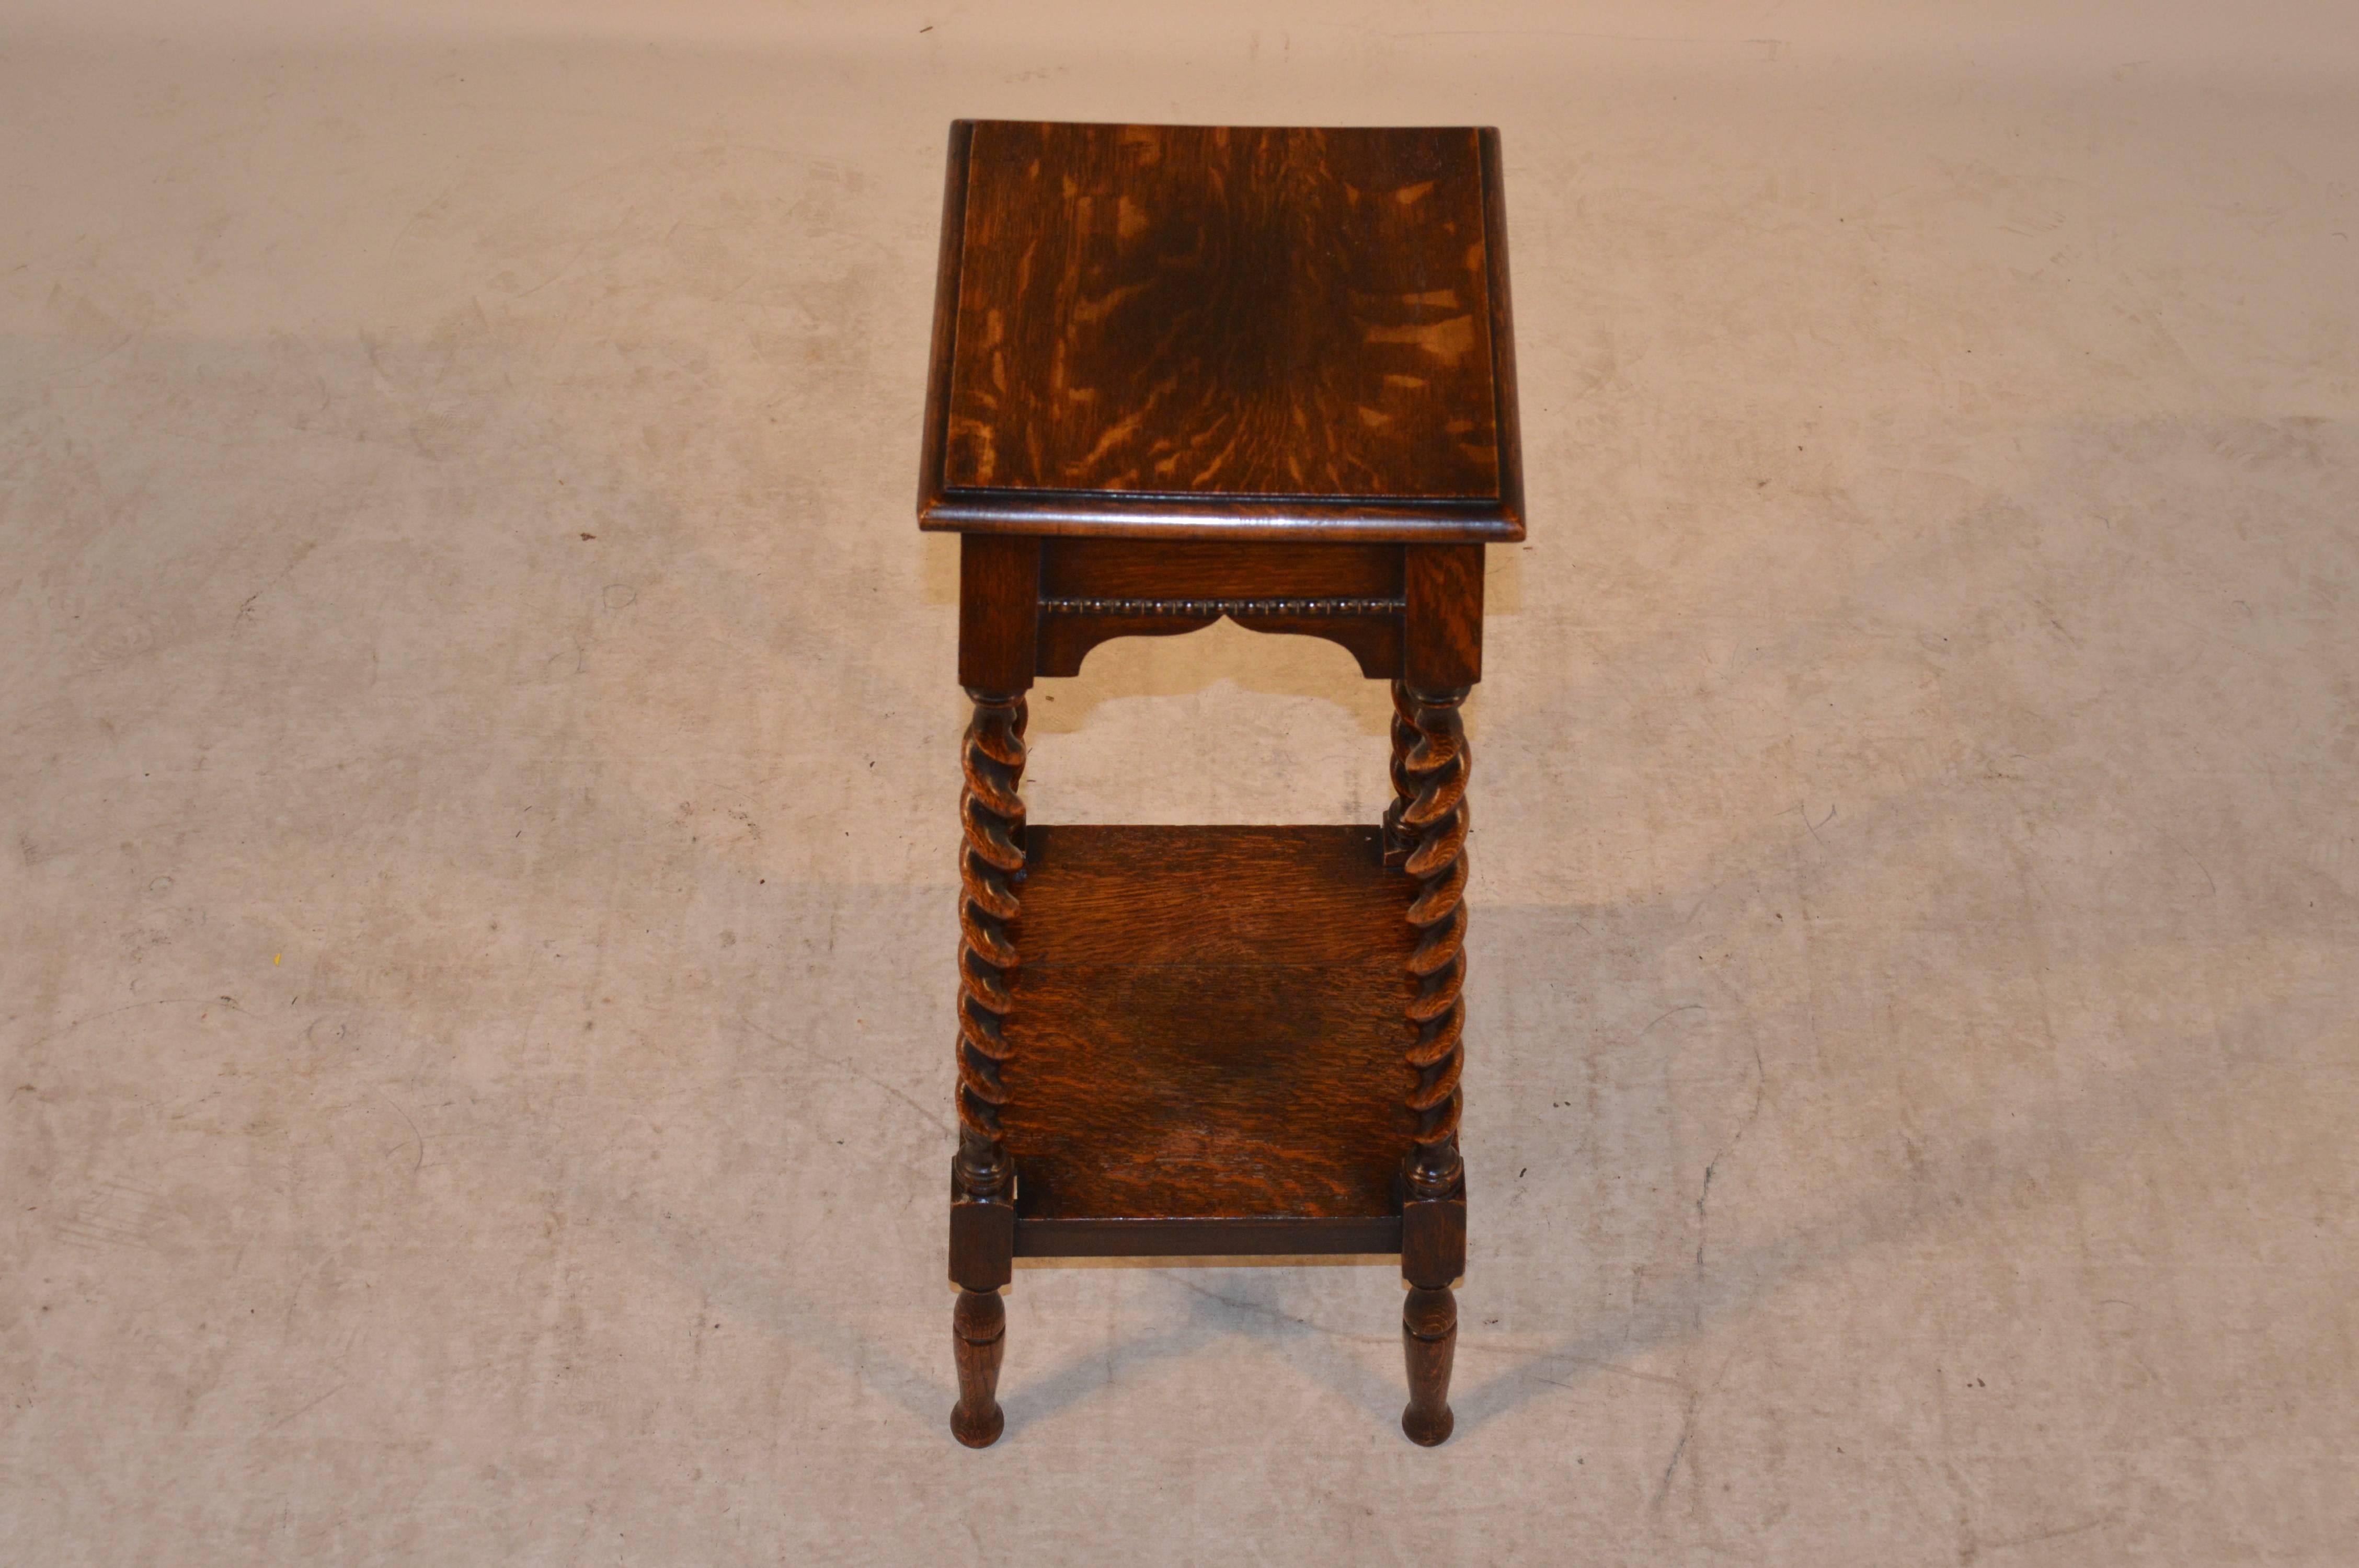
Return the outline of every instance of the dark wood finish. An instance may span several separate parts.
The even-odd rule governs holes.
[[[1112,538],[1061,538],[1044,541],[1038,673],[1049,676],[1076,675],[1090,649],[1119,635],[1174,635],[1202,628],[1225,614],[1251,631],[1322,636],[1349,649],[1369,678],[1386,678],[1399,670],[1404,596],[1402,546],[1389,544],[1273,543]]]
[[[1411,1199],[1403,1205],[1399,1253],[1403,1279],[1408,1285],[1424,1288],[1442,1288],[1451,1285],[1464,1273],[1466,1250],[1466,1206],[1462,1182],[1446,1196],[1434,1199]]]
[[[1520,431],[1501,141],[1496,128],[1484,127],[1478,131],[1483,168],[1493,365],[1492,382],[1495,401],[1495,425],[1500,455],[1501,511],[1514,522],[1513,539],[1524,538],[1525,499],[1520,458]]]
[[[1228,541],[1183,541],[1074,537],[1046,541],[1041,568],[1041,593],[1055,598],[1402,598],[1404,585],[1404,551],[1397,544],[1302,543],[1245,544]]]
[[[1409,966],[1419,991],[1408,1011],[1418,1037],[1408,1059],[1418,1078],[1408,1103],[1419,1121],[1403,1171],[1402,1273],[1408,1289],[1404,1306],[1403,1346],[1410,1397],[1401,1418],[1405,1435],[1424,1447],[1446,1443],[1455,1424],[1447,1399],[1454,1356],[1458,1313],[1451,1285],[1464,1271],[1466,1227],[1463,1162],[1458,1146],[1462,1064],[1466,788],[1471,762],[1460,714],[1466,687],[1428,692],[1396,682],[1393,773],[1397,796],[1385,821],[1385,857],[1420,885],[1408,917],[1419,935]],[[1462,661],[1444,667],[1473,679],[1479,675],[1480,550],[1469,561],[1449,551],[1410,551],[1411,646]]]
[[[1005,1207],[1013,1202],[1014,1180],[1002,1136],[1006,1064],[1012,1049],[1006,1028],[1018,952],[1011,929],[1021,912],[1015,889],[1025,867],[1025,813],[1018,787],[1025,761],[1026,703],[1020,693],[972,692],[973,718],[966,732],[961,811],[960,976],[957,1109],[962,1137],[953,1166],[953,1282],[985,1291],[1006,1281],[1013,1228],[1006,1216],[974,1213],[979,1207]]]
[[[1411,1440],[1445,1442],[1467,1216],[1461,1130],[1468,766],[1460,708],[1481,674],[1484,542],[1521,539],[1524,526],[1498,138],[1492,131],[1288,131],[961,123],[951,138],[919,504],[921,526],[963,530],[959,672],[973,703],[962,799],[958,1112],[949,1250],[960,1387],[951,1429],[970,1446],[997,1439],[1006,1286],[1015,1258],[1381,1252],[1399,1258]],[[1392,802],[1376,827],[1027,827],[1021,795],[1027,689],[1038,676],[1068,676],[1104,639],[1188,632],[1226,616],[1253,630],[1330,637],[1393,688]]]
[[[1102,643],[1122,636],[1159,636],[1181,634],[1212,625],[1221,616],[1144,613],[1056,614],[1044,617],[1040,627],[1038,674],[1052,676],[1077,676],[1088,653]],[[1238,612],[1229,616],[1240,625],[1256,632],[1310,635],[1334,642],[1351,652],[1365,677],[1381,680],[1397,672],[1400,665],[1401,618],[1397,614],[1259,614]]]
[[[1406,861],[1411,844],[1400,826],[1400,816],[1414,801],[1417,788],[1406,771],[1407,760],[1419,737],[1405,684],[1397,678],[1390,684],[1394,712],[1389,727],[1390,754],[1389,774],[1395,795],[1383,816],[1384,862],[1387,867],[1398,867]]]
[[[1467,688],[1429,693],[1408,687],[1408,706],[1418,738],[1401,767],[1415,795],[1398,819],[1398,830],[1410,847],[1401,870],[1420,887],[1406,915],[1419,935],[1408,968],[1418,988],[1407,1015],[1417,1030],[1407,1061],[1418,1078],[1407,1103],[1417,1118],[1413,1152],[1405,1173],[1408,1195],[1412,1199],[1442,1199],[1462,1189],[1463,1169],[1456,1139],[1461,1117],[1460,1078],[1462,1067],[1462,985],[1464,959],[1467,814],[1465,797],[1471,757],[1465,743],[1460,709]]]
[[[1352,653],[1365,678],[1386,680],[1401,669],[1402,617],[1396,613],[1378,615],[1315,615],[1234,613],[1229,617],[1245,629],[1257,633],[1310,635],[1335,642]]]
[[[1474,131],[1102,125],[984,122],[973,128],[944,480],[950,488],[1453,500],[1495,498],[1498,486],[1480,145]]]
[[[1415,933],[1406,919],[1413,885],[1383,867],[1372,827],[1061,827],[1032,829],[1006,1078],[1006,1140],[1019,1170],[1017,1250],[1026,1256],[1146,1244],[1174,1252],[1268,1249],[1245,1233],[1277,1219],[1304,1250],[1397,1249],[1399,1208],[1396,1168],[1416,1124],[1402,1098]],[[1318,1235],[1325,1221],[1345,1221],[1331,1238]]]
[[[1223,1257],[1348,1255],[1389,1256],[1401,1251],[1402,1221],[1397,1215],[1308,1218],[1250,1217],[1019,1220],[1015,1236],[1015,1256],[1049,1258],[1111,1257]]]
[[[1013,1281],[1012,1260],[1016,1254],[1013,1195],[1002,1190],[977,1196],[963,1188],[954,1162],[951,1216],[949,1273],[951,1282],[975,1291],[994,1291]]]
[[[1411,687],[1438,690],[1470,687],[1480,680],[1484,555],[1481,546],[1411,546],[1405,554],[1405,589],[1408,632],[1404,647],[1402,676]]]
[[[1495,135],[1473,129],[1221,128],[979,122],[953,130],[919,506],[921,526],[983,533],[1505,542],[1524,536],[1511,366]]]
[[[1411,1287],[1406,1293],[1403,1316],[1403,1342],[1410,1397],[1400,1422],[1406,1435],[1421,1446],[1435,1446],[1446,1442],[1454,1428],[1454,1416],[1446,1400],[1453,1363],[1458,1315],[1453,1292],[1447,1288]]]
[[[1037,657],[1041,551],[1040,540],[1012,536],[971,535],[962,538],[959,679],[970,691],[1020,692],[1032,685]]]
[[[1072,495],[1024,492],[955,491],[935,492],[927,503],[919,524],[928,531],[1014,534],[1038,536],[1099,536],[1114,532],[1141,538],[1216,538],[1250,541],[1324,540],[1515,542],[1525,537],[1522,521],[1503,521],[1501,503],[1341,502],[1295,498],[1230,502],[1114,493]]]
[[[1374,849],[1375,829],[1362,827],[1030,826],[1022,920],[1016,933],[1025,997],[1042,969],[1077,965],[1237,966],[1393,965],[1410,957],[1414,934],[1402,928],[1414,888],[1402,879],[1385,876]]]
[[[973,1448],[989,1447],[1004,1431],[1004,1413],[995,1396],[1005,1349],[1005,1303],[997,1293],[962,1288],[958,1295],[953,1314],[953,1346],[961,1396],[950,1417],[952,1433],[959,1442]]]

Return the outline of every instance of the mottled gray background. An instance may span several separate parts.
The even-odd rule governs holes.
[[[2346,6],[1734,5],[659,5],[212,7],[109,5],[16,8],[0,35],[0,1557],[12,1563],[2348,1563],[2359,1525],[2353,1116],[2359,1108],[2358,47]],[[1505,135],[1533,529],[1492,559],[1489,679],[1478,695],[1469,1135],[1475,1218],[1451,1445],[1401,1440],[1397,1275],[1389,1269],[1027,1268],[1010,1293],[1004,1443],[956,1448],[941,1242],[952,1029],[955,547],[909,522],[945,126],[954,114],[1292,123],[1497,123]],[[1385,797],[1383,702],[1336,647],[1219,631],[1108,647],[1037,702],[1031,799],[1039,820],[1371,820]]]

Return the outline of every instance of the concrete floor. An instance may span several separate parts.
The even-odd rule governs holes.
[[[0,817],[2,1559],[10,1563],[2350,1563],[2359,1552],[2359,50],[2335,8],[1988,7],[1945,24],[1830,5],[1158,10],[630,8],[409,6],[323,28],[300,11],[28,10],[0,49]],[[1006,1440],[980,1454],[953,1446],[943,1238],[951,1035],[954,547],[909,522],[945,124],[954,115],[1499,124],[1506,146],[1532,534],[1492,562],[1489,679],[1473,705],[1478,801],[1467,1134],[1475,1210],[1451,1444],[1406,1444],[1389,1268],[1027,1268],[1010,1294]],[[1035,704],[1038,820],[1372,820],[1385,796],[1382,700],[1335,647],[1220,631],[1108,647]]]

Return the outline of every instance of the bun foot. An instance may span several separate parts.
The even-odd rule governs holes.
[[[1404,1433],[1412,1442],[1426,1447],[1439,1446],[1449,1439],[1454,1428],[1454,1414],[1445,1403],[1437,1414],[1420,1411],[1415,1404],[1404,1409],[1401,1423]]]
[[[1005,1419],[1003,1409],[995,1400],[980,1417],[971,1417],[963,1404],[953,1407],[950,1422],[952,1435],[962,1444],[971,1448],[985,1448],[995,1443],[1004,1432]]]

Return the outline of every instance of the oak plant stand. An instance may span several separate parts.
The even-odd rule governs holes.
[[[1397,1254],[1406,1283],[1407,1435],[1423,1445],[1444,1442],[1466,1219],[1460,1131],[1468,761],[1460,708],[1479,676],[1484,545],[1524,537],[1498,141],[1491,129],[1288,129],[958,122],[951,132],[919,513],[920,527],[962,534],[959,677],[973,705],[964,741],[957,1109],[949,1250],[960,1392],[951,1429],[972,1447],[997,1439],[1006,1287],[1015,1257]],[[1254,631],[1329,637],[1392,688],[1391,805],[1376,827],[1041,827],[1024,815],[1026,694],[1037,677],[1074,676],[1090,648],[1114,636],[1180,634],[1227,617]]]

